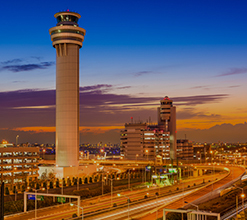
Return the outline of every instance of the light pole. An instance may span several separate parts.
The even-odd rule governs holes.
[[[77,190],[79,190],[79,177],[77,177]]]
[[[137,162],[137,157],[140,155],[136,154],[136,160]]]
[[[128,188],[130,191],[130,169],[128,169]]]
[[[147,162],[148,160],[148,150],[145,150],[147,157]]]
[[[16,139],[16,148],[18,144],[18,142],[19,134],[18,136],[17,134]]]
[[[157,193],[155,194],[156,198],[156,207],[157,205],[156,213],[156,219],[158,219],[158,206],[157,197],[158,197]]]
[[[44,188],[40,189],[31,189],[35,191],[35,220],[37,219],[37,191],[42,190],[44,190]]]
[[[123,196],[127,198],[128,200],[128,220],[129,220],[129,204],[130,198],[128,196],[124,195],[122,195]],[[120,197],[121,196],[121,194],[118,194],[116,195]]]
[[[201,156],[201,152],[198,151],[197,153],[200,154],[200,163],[201,165],[201,160],[202,160]]]
[[[61,193],[63,196],[63,182],[64,184],[63,179],[62,177],[62,182]]]
[[[114,179],[109,178],[107,179],[111,180],[111,207],[113,207],[113,181]]]
[[[213,152],[212,150],[210,151],[211,157],[211,162],[212,164],[212,160],[213,154],[212,156]]]
[[[102,174],[102,197],[103,195],[104,190],[103,192],[103,187],[104,181],[103,183],[104,177],[103,172]]]
[[[196,205],[192,203],[190,203],[186,201],[183,202],[189,204],[190,204],[195,207],[197,208],[197,212],[198,212],[200,212],[199,211],[199,207]],[[199,218],[198,214],[199,213],[197,213],[197,220],[198,220],[198,216]]]
[[[45,149],[42,150],[43,154],[43,158],[42,158],[44,161],[44,157],[46,150]]]
[[[70,206],[75,206],[81,209],[82,211],[82,220],[83,220],[83,207],[77,205],[72,203],[70,203]]]
[[[244,212],[244,201],[245,195],[243,190],[244,189],[235,185],[233,185],[234,187],[242,190],[241,199],[242,197],[242,208]]]

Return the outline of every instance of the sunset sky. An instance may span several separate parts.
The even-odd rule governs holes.
[[[157,122],[157,109],[163,96],[169,96],[177,107],[177,124],[178,138],[184,138],[185,134],[189,140],[204,142],[247,142],[247,24],[247,1],[243,0],[232,1],[228,0],[175,1],[159,0],[95,0],[73,1],[22,1],[17,2],[7,1],[1,2],[0,67],[0,140],[4,139],[14,143],[17,133],[21,142],[55,143],[55,53],[48,30],[57,24],[53,14],[69,9],[82,15],[78,25],[87,30],[83,46],[80,50],[80,119],[81,143],[88,142],[92,143],[103,142],[119,143],[119,131],[124,128],[124,123],[129,122],[132,116],[135,122],[141,120],[145,122],[150,118],[153,124]]]

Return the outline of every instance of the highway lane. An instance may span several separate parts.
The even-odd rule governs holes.
[[[184,199],[180,199],[164,207],[164,208],[177,209],[181,207],[183,207],[184,204],[183,201],[192,202],[197,199],[211,192],[213,188],[213,191],[214,190],[218,188],[235,179],[245,172],[245,170],[243,167],[227,166],[230,170],[230,173],[226,177],[219,181],[213,184],[213,186],[212,188],[212,184],[210,184],[201,190],[195,192],[189,195],[185,196],[185,198]],[[139,220],[149,220],[156,219],[156,213],[152,213],[154,214],[145,215],[147,216],[136,218]],[[162,209],[158,211],[158,216],[159,218],[163,216],[163,207]]]
[[[155,192],[160,192],[158,193],[162,195],[169,192],[170,191],[174,191],[177,187],[182,188],[180,187],[185,187],[185,189],[188,185],[192,186],[195,182],[197,184],[202,183],[202,179],[204,179],[206,183],[208,180],[212,180],[212,175],[208,175],[206,176],[188,179],[185,180],[184,183],[177,184],[173,186],[169,187],[158,188],[156,187],[150,189],[140,190],[137,192],[125,192],[124,194],[130,197],[130,198],[132,202],[142,198],[149,192],[150,196],[154,196]],[[54,208],[52,207],[43,209],[39,209],[37,213],[38,213],[39,220],[40,219],[48,219],[49,214],[50,215],[49,219],[60,219],[68,217],[71,217],[73,213],[76,213],[72,210],[75,208],[68,206],[70,205],[64,205],[62,206],[58,206]],[[85,207],[86,204],[82,202],[82,206],[84,206],[84,213],[87,213],[96,210],[109,208],[111,205],[111,200],[109,195],[104,198],[106,199],[100,198],[102,199],[89,200],[92,205],[86,206]],[[5,219],[10,220],[16,219],[17,220],[21,220],[30,219],[34,217],[34,211],[32,211],[22,215],[18,215],[10,217],[5,217]],[[126,198],[122,197],[116,197],[116,194],[114,194],[113,203],[117,203],[118,206],[122,204],[126,203]],[[214,178],[220,178],[221,175],[217,174]],[[44,216],[44,218],[39,217]],[[89,203],[88,201],[87,204]]]
[[[140,199],[144,199],[143,198],[148,192],[150,197],[156,198],[155,193],[160,191],[160,195],[168,194],[169,191],[176,192],[177,187],[179,187],[181,191],[183,184],[183,183],[174,186],[161,188],[160,190],[159,188],[149,189],[143,190],[141,191],[124,194],[128,196],[132,202],[134,202]],[[95,204],[90,206],[84,207],[84,213],[87,213],[92,212],[96,210],[103,209],[108,210],[111,206],[111,199],[107,199],[102,201],[98,204]],[[67,211],[71,209],[68,208],[68,209],[64,214],[60,213],[54,213],[54,215],[48,217],[40,218],[41,219],[48,219],[53,220],[58,219],[67,218],[71,217],[74,212],[75,214],[77,210]],[[114,203],[116,203],[118,207],[123,204],[127,205],[127,198],[125,197],[114,197],[113,202]],[[194,183],[198,182],[202,183],[202,179],[198,180],[198,178],[191,178],[193,179],[188,179],[186,184],[185,185],[189,183],[189,184]],[[212,180],[212,175],[210,176],[204,176],[205,181],[210,180]],[[219,178],[225,176],[225,175],[220,174],[222,175],[217,175],[213,178]],[[154,207],[148,205],[144,207],[146,210]],[[135,213],[139,212],[142,209],[136,209]],[[145,202],[145,200],[141,201],[148,204],[151,202]],[[180,191],[180,197],[184,195]],[[99,219],[95,215],[93,219]],[[162,201],[162,197],[157,199]],[[174,195],[169,195],[171,196],[165,197],[167,198]],[[126,214],[124,211],[122,215]],[[109,213],[110,209],[106,212]],[[185,190],[187,189],[189,188],[185,188]],[[131,206],[132,208],[132,203]]]
[[[145,201],[140,204],[138,204],[131,206],[130,206],[129,210],[128,207],[125,203],[125,207],[122,208],[114,211],[105,213],[100,215],[90,217],[86,217],[85,219],[90,220],[105,220],[109,219],[113,220],[126,219],[127,215],[128,217],[128,211],[130,217],[134,214],[146,211],[147,209],[154,208],[160,205],[167,204],[195,191],[196,189],[188,191],[187,191],[183,193],[177,193],[177,194],[164,197],[154,200],[146,202]]]

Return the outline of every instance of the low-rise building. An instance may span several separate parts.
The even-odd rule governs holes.
[[[39,148],[37,147],[1,147],[0,150],[0,178],[1,182],[3,181],[7,184],[23,183],[25,181],[30,181],[38,177],[38,168]]]
[[[178,139],[177,142],[177,159],[180,160],[191,160],[195,159],[193,157],[193,144],[186,139]]]

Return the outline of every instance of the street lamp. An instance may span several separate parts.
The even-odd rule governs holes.
[[[147,157],[147,161],[148,159],[148,150],[145,150]]]
[[[42,150],[43,154],[43,158],[42,158],[44,161],[44,157],[46,150],[45,149]]]
[[[197,153],[200,154],[200,163],[201,165],[201,160],[202,160],[201,156],[201,152],[198,151]]]
[[[199,215],[198,217],[199,207],[198,206],[192,203],[186,202],[188,201],[184,201],[184,203],[191,204],[193,206],[197,208],[197,220],[198,220],[198,219]]]
[[[136,154],[136,160],[137,162],[137,157],[140,155]]]
[[[118,197],[123,196],[127,198],[128,200],[128,220],[129,220],[129,204],[130,198],[129,197],[125,195],[117,194]]]
[[[130,191],[130,169],[128,169],[128,188]]]
[[[37,219],[37,191],[42,190],[44,190],[44,188],[40,189],[31,189],[35,191],[35,220]]]
[[[77,205],[72,203],[70,203],[70,206],[75,206],[81,209],[82,211],[82,220],[83,220],[83,207]]]
[[[113,181],[114,179],[109,178],[107,179],[111,180],[111,207],[113,207]]]
[[[157,192],[155,193],[156,199],[156,203],[157,207],[156,214],[156,219],[158,219],[158,204],[157,199],[159,194]]]
[[[212,157],[213,151],[212,150],[210,151],[211,157],[211,164],[212,162]]]
[[[233,185],[234,187],[242,190],[241,199],[242,197],[242,208],[244,211],[244,200],[245,196],[243,188],[239,187],[235,185]]]
[[[18,144],[18,142],[19,134],[18,136],[17,134],[16,139],[16,148]]]

